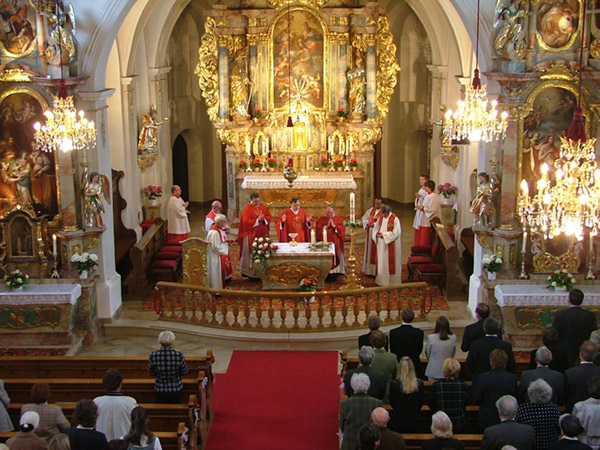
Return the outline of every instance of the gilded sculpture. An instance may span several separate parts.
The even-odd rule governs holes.
[[[102,216],[105,212],[105,209],[102,197],[110,204],[110,182],[106,176],[97,172],[92,172],[88,174],[88,167],[84,167],[82,175],[82,189],[84,200],[84,225],[89,228],[100,228],[104,226]]]
[[[152,106],[147,114],[143,115],[142,120],[142,126],[138,140],[138,164],[143,173],[148,168],[153,166],[156,161],[158,153],[158,131],[161,125],[168,121],[168,118],[165,118],[161,121],[157,120],[157,111],[155,106]]]
[[[59,2],[57,6],[54,10],[41,9],[40,13],[47,17],[51,30],[49,34],[49,40],[45,50],[45,58],[49,65],[63,65],[72,62],[76,59],[76,47],[75,38],[76,26],[74,10],[72,4],[66,8]]]
[[[474,216],[474,225],[478,225],[488,227],[492,224],[492,220],[494,212],[493,199],[493,186],[490,180],[490,176],[484,172],[478,174],[479,183],[476,194],[470,205],[470,211]]]
[[[245,67],[245,62],[247,59],[247,47],[245,47],[239,51],[236,57],[232,73],[230,76],[230,106],[233,117],[241,117],[246,118],[250,116],[249,111],[249,103],[252,92],[252,88],[253,84],[248,77]]]
[[[357,50],[356,55],[355,67],[353,69],[349,70],[347,76],[349,84],[349,90],[350,110],[353,115],[360,118],[364,115],[366,108],[366,71],[364,65],[364,61],[360,51]]]
[[[524,23],[527,16],[528,10],[527,4],[523,4],[523,0],[509,0],[507,5],[505,0],[499,0],[497,7],[498,30],[494,39],[494,48],[498,54],[510,60],[519,60],[523,58],[525,53],[526,47],[524,27]]]
[[[219,106],[219,91],[218,68],[218,49],[217,38],[215,32],[216,24],[215,19],[211,17],[207,17],[205,24],[205,32],[201,40],[201,45],[199,49],[199,61],[194,71],[199,78],[199,85],[201,89],[202,95],[206,103],[209,119],[213,122],[217,121]]]

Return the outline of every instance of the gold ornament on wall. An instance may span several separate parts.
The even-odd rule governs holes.
[[[330,0],[293,0],[297,3],[300,3],[309,5],[315,7],[321,7]],[[268,4],[277,8],[282,7],[280,6],[286,5],[291,1],[289,0],[268,0]]]
[[[383,122],[388,114],[390,100],[397,82],[397,74],[400,70],[400,66],[396,56],[396,46],[393,40],[393,36],[390,30],[389,18],[385,16],[380,16],[378,20],[377,41],[377,101],[379,116],[379,120]]]
[[[216,122],[218,118],[219,100],[218,60],[218,51],[217,38],[215,32],[216,23],[213,17],[207,17],[205,24],[205,33],[202,37],[199,52],[199,62],[193,73],[198,76],[203,98],[205,99],[209,118],[212,122]]]

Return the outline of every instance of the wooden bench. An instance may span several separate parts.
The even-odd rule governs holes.
[[[112,169],[112,176],[113,216],[113,226],[115,246],[115,261],[117,268],[117,272],[121,275],[124,281],[131,268],[131,262],[128,257],[131,247],[135,244],[137,239],[135,231],[128,228],[123,224],[121,214],[127,208],[127,203],[121,194],[119,187],[119,182],[124,176],[124,172]]]
[[[434,438],[434,434],[409,434],[407,433],[402,435],[405,441],[407,450],[421,449],[424,442]],[[465,446],[465,450],[479,450],[481,447],[481,443],[483,436],[482,434],[454,434],[453,438],[460,440]]]

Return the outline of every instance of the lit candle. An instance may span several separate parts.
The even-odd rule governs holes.
[[[316,244],[316,233],[314,228],[312,229],[311,230],[311,244]]]
[[[57,237],[54,233],[52,236],[53,244],[53,255],[57,255]]]
[[[352,191],[350,194],[350,222],[354,222],[355,220],[355,195]]]
[[[270,147],[269,143],[270,145],[269,136],[268,138],[267,136],[266,141],[267,152],[270,152]]]
[[[353,144],[353,140],[351,136],[349,139],[349,147],[348,152],[349,154],[352,150]]]
[[[346,144],[346,148],[345,155],[347,156],[349,155],[350,143],[350,139],[347,139]]]
[[[288,159],[288,167],[293,167],[293,159],[294,158],[290,157]]]
[[[328,228],[324,227],[322,233],[322,239],[324,244],[327,244],[327,229]]]
[[[249,139],[247,137],[246,142],[246,153],[249,157],[251,154],[251,144]]]
[[[527,238],[527,231],[524,231],[523,236],[522,249],[522,253],[524,253],[526,252]]]

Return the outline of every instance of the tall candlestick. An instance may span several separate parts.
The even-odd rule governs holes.
[[[270,145],[269,136],[268,138],[267,136],[266,141],[267,152],[270,152],[270,147],[269,143]]]
[[[251,154],[251,144],[249,139],[246,139],[246,152],[249,157]]]
[[[312,229],[311,230],[311,244],[316,244],[316,233],[314,228]]]
[[[322,239],[324,244],[327,244],[327,229],[328,228],[324,227],[322,233]]]
[[[526,252],[527,238],[527,231],[524,231],[523,236],[522,249],[522,253],[524,253]]]
[[[350,139],[347,139],[346,143],[346,147],[345,154],[347,156],[349,155],[350,143]]]
[[[350,194],[350,222],[354,222],[355,220],[355,195],[352,191]]]
[[[53,244],[53,255],[56,255],[57,253],[57,237],[54,233],[52,236]]]

